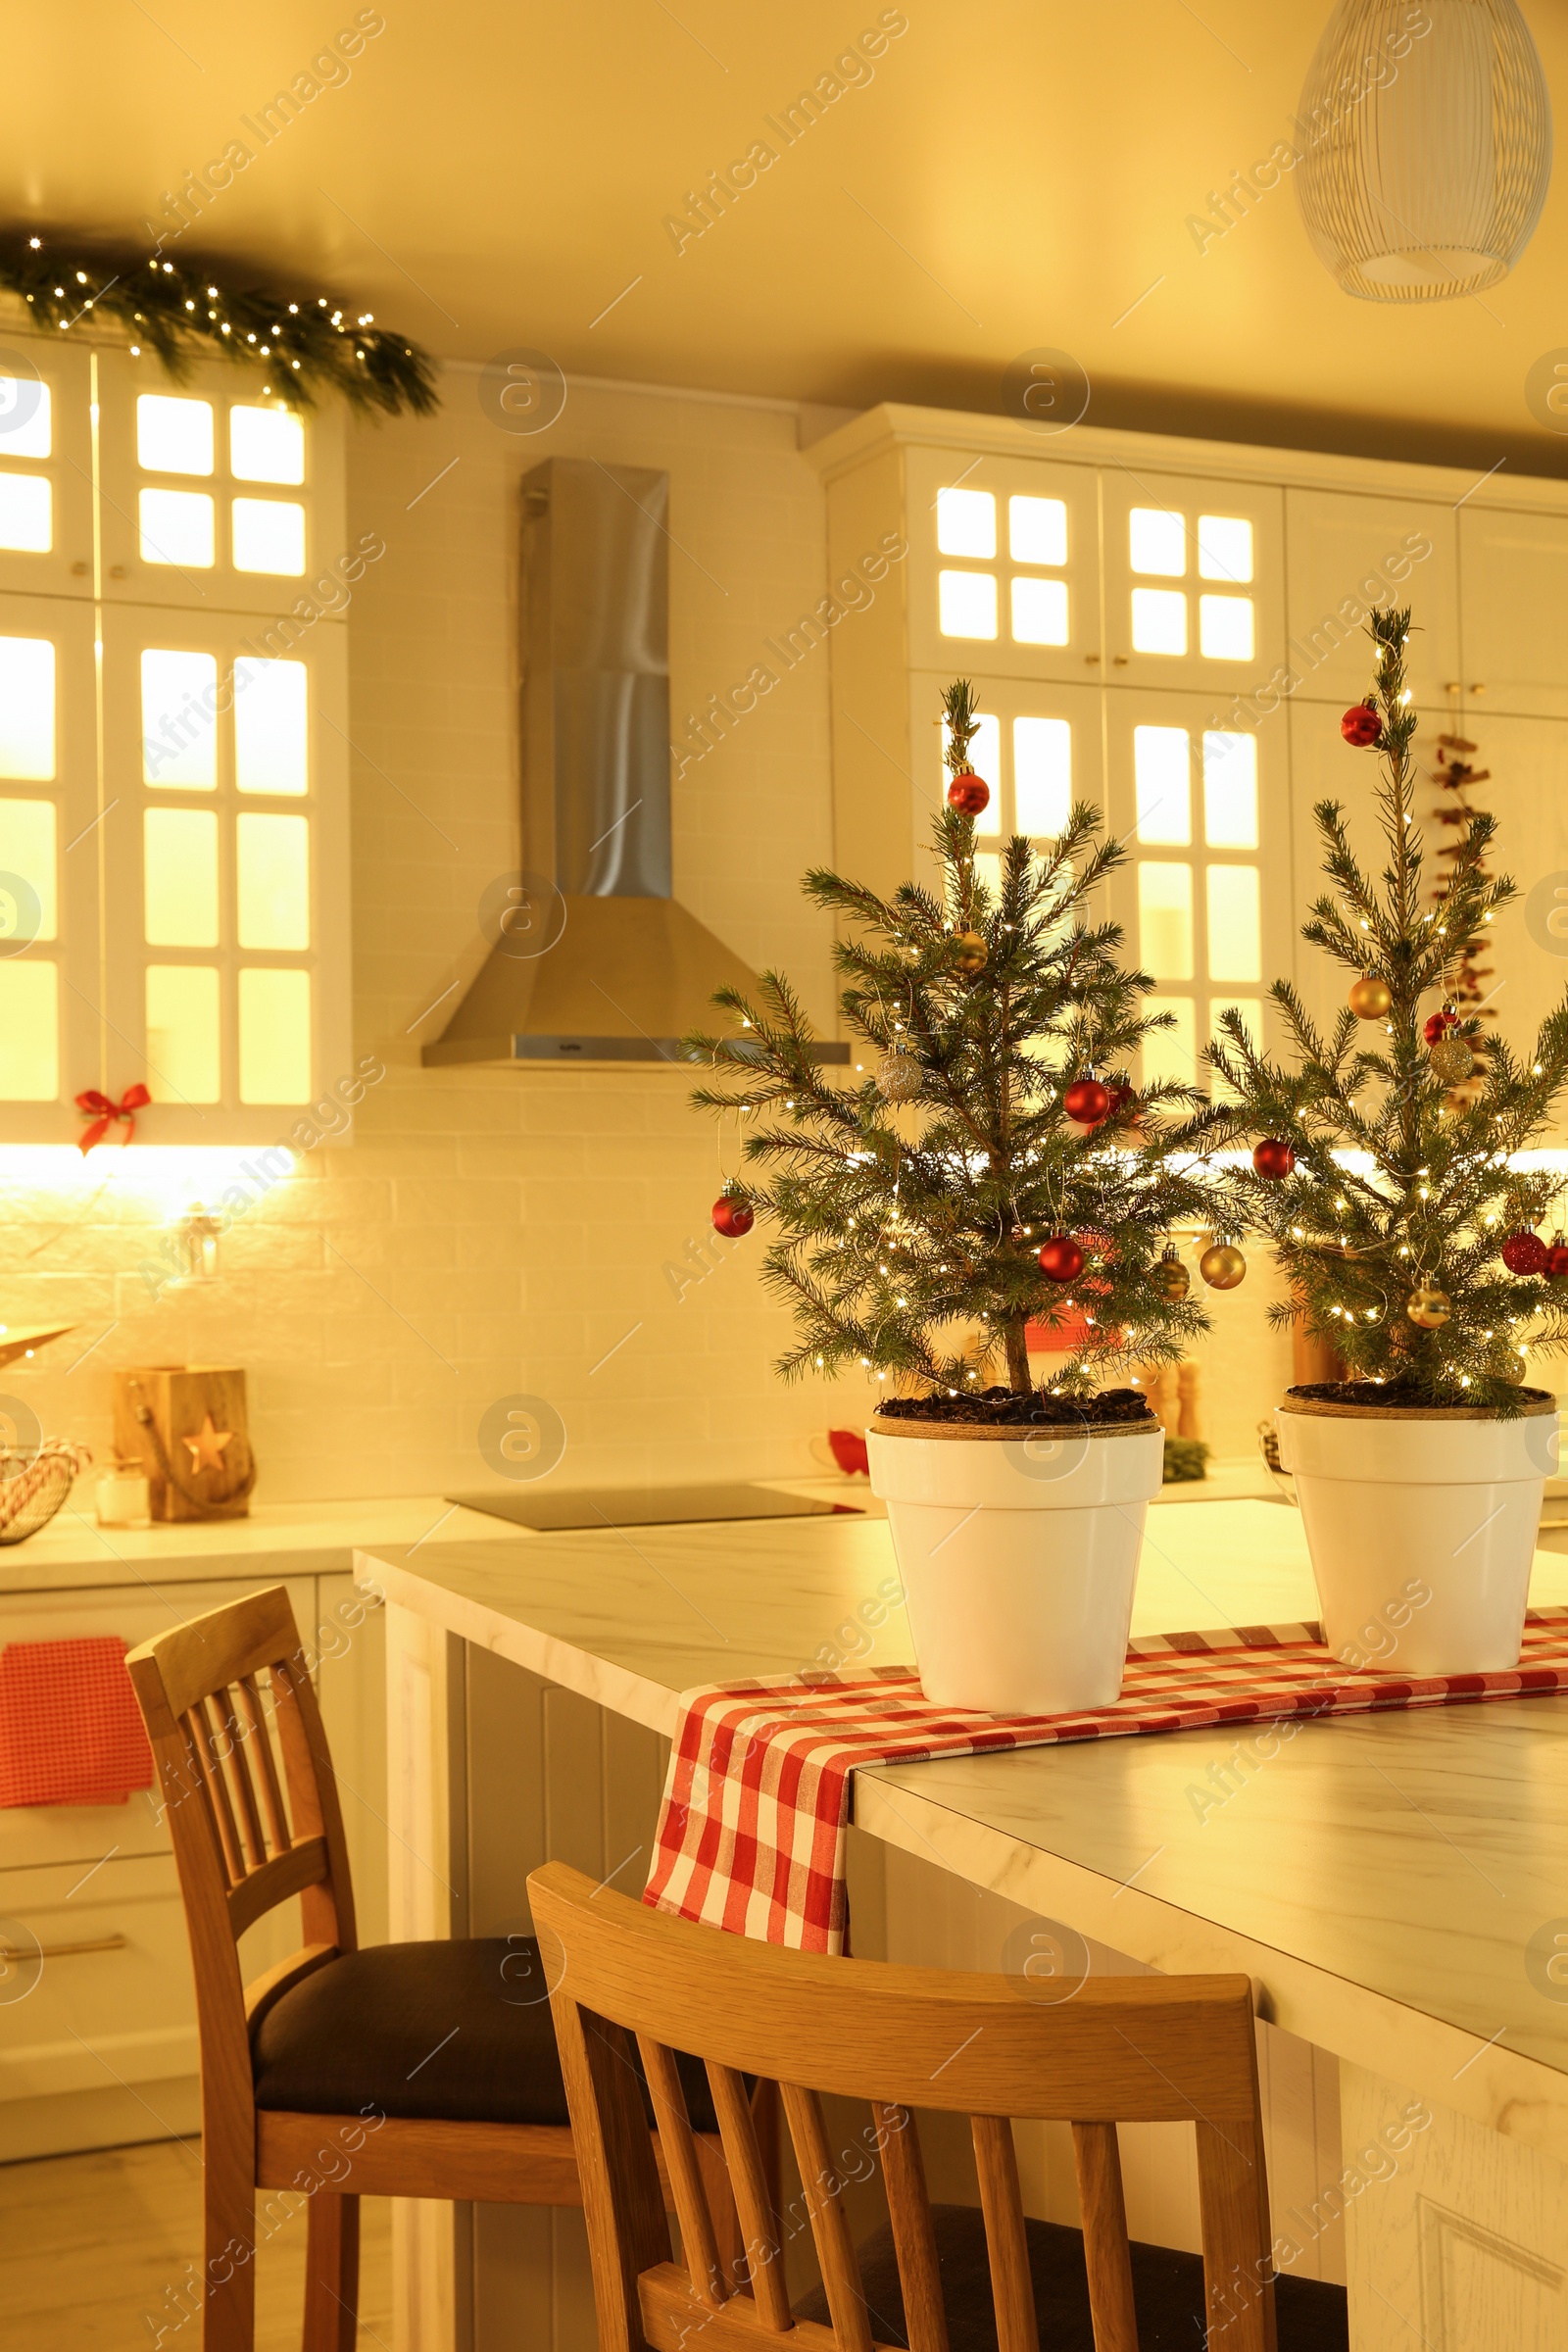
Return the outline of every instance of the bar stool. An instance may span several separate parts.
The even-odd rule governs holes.
[[[601,2347],[676,2352],[777,2352],[793,2334],[802,2352],[1137,2352],[1223,2344],[1227,2352],[1348,2352],[1347,2296],[1332,2284],[1274,2276],[1250,1987],[1246,1977],[1091,1978],[1072,1999],[1047,2006],[1024,1998],[1009,1980],[804,1954],[668,1918],[551,1863],[528,1880],[581,2167]],[[1203,2250],[1201,2257],[1128,2241],[1116,2128],[1118,2120],[1185,2123],[1196,2132]],[[1010,2117],[1071,2123],[1083,2231],[1024,2216]],[[890,2224],[858,2252],[851,2239],[820,2093],[869,2102],[861,2141],[878,2157]],[[725,2259],[704,2186],[677,2048],[704,2057],[746,2246],[744,2278]],[[968,2115],[980,2193],[978,2209],[929,2203],[913,2112],[921,2108]],[[741,2070],[777,2082],[804,2187],[798,2213],[782,2218],[770,2200]],[[823,2286],[792,2312],[783,2278],[784,2219],[812,2231]],[[648,2127],[632,2087],[634,2047],[651,2088],[680,2230],[681,2259],[674,2260]]]
[[[253,2352],[257,2192],[298,2190],[309,2196],[304,2352],[354,2352],[361,2194],[572,2206],[583,2199],[538,1941],[521,1937],[402,1943],[358,1949],[348,1855],[329,1750],[286,1589],[276,1586],[183,1624],[129,1653],[126,1663],[154,1750],[184,1903],[195,1981],[202,2080],[204,2185],[203,2352]],[[302,1907],[302,1948],[248,1986],[242,1984],[236,1940],[265,1914],[295,1897]],[[735,2227],[703,2067],[681,2062],[706,2181]]]

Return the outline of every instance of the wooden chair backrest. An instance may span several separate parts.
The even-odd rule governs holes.
[[[176,1627],[128,1653],[126,1664],[152,1744],[183,1895],[193,1959],[204,2075],[219,2073],[248,2103],[250,2076],[247,2016],[312,1969],[357,1946],[351,1878],[330,1754],[288,1593],[281,1585],[252,1594]],[[272,1908],[297,1896],[301,1899],[303,1949],[249,1989],[241,1984],[238,1937]]]
[[[1073,2131],[1097,2352],[1138,2352],[1116,2122],[1189,2122],[1196,2132],[1209,2336],[1232,2352],[1275,2352],[1270,2234],[1250,1987],[1246,1977],[1092,1978],[1068,2000],[1039,2003],[1008,1979],[803,1954],[668,1918],[552,1862],[529,1879],[577,2148],[592,2255],[601,2352],[760,2352],[790,2334],[798,2352],[873,2352],[873,2339],[820,2100],[823,2092],[870,2101],[912,2352],[948,2352],[936,2245],[913,2111],[938,2108],[969,2115],[1002,2352],[1039,2352],[1011,2117],[1063,2120]],[[778,2082],[831,2316],[830,2328],[792,2320],[783,2275],[784,2220],[769,2209],[743,2072]],[[751,2290],[739,2293],[719,2262],[672,2050],[706,2060],[747,2254]],[[642,2052],[679,2225],[684,2263],[675,2264],[649,2134],[629,2059],[628,2034]]]

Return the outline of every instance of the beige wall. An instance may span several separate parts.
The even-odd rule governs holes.
[[[670,470],[672,697],[676,720],[740,678],[826,586],[822,494],[799,450],[797,411],[574,383],[560,422],[537,437],[509,435],[481,413],[477,372],[453,369],[438,416],[356,433],[351,442],[349,540],[375,529],[388,551],[360,583],[351,614],[356,1045],[387,1066],[361,1105],[351,1146],[318,1149],[224,1238],[219,1287],[153,1299],[136,1268],[161,1239],[163,1204],[79,1172],[31,1191],[8,1173],[1,1314],[12,1323],[72,1318],[80,1329],[38,1362],[0,1373],[0,1392],[28,1400],[47,1428],[108,1449],[109,1368],[116,1363],[226,1360],[247,1366],[263,1500],[416,1492],[489,1482],[474,1437],[489,1404],[518,1391],[546,1397],[565,1420],[572,1482],[805,1471],[809,1434],[860,1414],[859,1389],[784,1388],[770,1372],[789,1326],[757,1284],[760,1233],[677,1297],[667,1269],[705,1239],[721,1170],[715,1130],[686,1107],[683,1077],[667,1068],[612,1074],[423,1071],[417,1046],[440,1031],[457,997],[419,1017],[479,960],[478,900],[489,882],[517,863],[514,610],[516,478],[555,452]],[[685,770],[674,790],[675,890],[692,910],[755,965],[777,960],[822,1018],[831,1003],[826,927],[796,887],[805,866],[831,857],[827,648],[822,646],[780,682],[727,743]],[[1243,1451],[1281,1376],[1261,1330],[1261,1268],[1246,1291],[1215,1302],[1229,1375],[1207,1353],[1207,1430],[1222,1452]]]

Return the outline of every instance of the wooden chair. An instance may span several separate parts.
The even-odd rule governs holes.
[[[592,2257],[600,2352],[776,2352],[791,2335],[802,2352],[871,2352],[874,2342],[940,2352],[1124,2352],[1207,2343],[1237,2352],[1344,2352],[1348,2340],[1344,2290],[1273,2275],[1250,1991],[1246,1977],[1090,1979],[1072,1998],[1044,2006],[1013,1981],[803,1954],[666,1918],[552,1863],[528,1881],[577,2144]],[[1187,2122],[1196,2131],[1203,2256],[1128,2244],[1116,2130],[1117,2120]],[[728,2276],[694,2156],[675,2048],[704,2056],[743,2231],[750,2280],[740,2293]],[[851,2240],[820,2092],[867,2101],[892,2225],[858,2253]],[[1084,2231],[1025,2220],[1010,2122],[1014,2116],[1071,2123]],[[969,2115],[980,2209],[930,2205],[912,2110]],[[793,2217],[772,2209],[739,2070],[777,2082],[805,2190]],[[680,2227],[682,2260],[676,2263],[630,2062],[633,2035],[652,2090]],[[793,2315],[784,2282],[783,2245],[809,2222],[824,2287]]]
[[[309,2199],[304,2352],[354,2352],[361,2194],[569,2206],[581,2204],[579,2176],[536,1939],[516,1937],[358,1947],[345,1836],[327,1742],[286,1590],[277,1586],[199,1617],[131,1651],[126,1662],[155,1753],[184,1900],[195,1982],[202,2076],[204,2183],[203,2343],[206,2352],[252,2352],[257,2191],[293,2191]],[[242,1985],[237,1937],[276,1905],[300,1899],[303,1947],[248,1986]],[[697,2155],[722,2217],[729,2203],[711,2114]],[[687,2086],[702,2101],[702,2068],[686,2060]]]

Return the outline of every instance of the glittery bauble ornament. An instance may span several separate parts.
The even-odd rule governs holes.
[[[1429,1016],[1424,1025],[1423,1032],[1424,1040],[1429,1047],[1437,1042],[1449,1030],[1458,1025],[1459,1017],[1453,1010],[1446,1008]]]
[[[1280,1180],[1292,1173],[1296,1163],[1294,1151],[1286,1142],[1276,1139],[1263,1139],[1254,1149],[1252,1160],[1255,1171],[1265,1179]]]
[[[1246,1278],[1247,1262],[1241,1250],[1231,1243],[1222,1241],[1216,1243],[1203,1252],[1199,1262],[1200,1273],[1209,1287],[1223,1291],[1234,1289]]]
[[[1429,1063],[1436,1077],[1446,1086],[1455,1086],[1469,1079],[1474,1073],[1475,1064],[1473,1052],[1468,1040],[1452,1035],[1446,1035],[1429,1048]]]
[[[1341,722],[1342,734],[1346,741],[1356,748],[1366,748],[1377,744],[1382,736],[1383,722],[1375,707],[1364,703],[1353,706],[1343,713]]]
[[[975,974],[984,968],[988,956],[987,942],[978,931],[967,930],[955,935],[953,941],[954,957],[957,970],[969,975]]]
[[[1559,1230],[1553,1236],[1552,1242],[1546,1251],[1544,1270],[1548,1279],[1556,1281],[1568,1275],[1568,1246],[1565,1242],[1563,1233]]]
[[[1449,1320],[1451,1309],[1449,1298],[1440,1287],[1423,1283],[1410,1294],[1405,1303],[1405,1315],[1414,1324],[1423,1329],[1440,1329]]]
[[[1387,983],[1374,975],[1366,974],[1349,988],[1348,1001],[1350,1008],[1361,1020],[1385,1019],[1392,1007],[1393,1001],[1392,992]]]
[[[1151,1284],[1157,1294],[1168,1302],[1178,1302],[1188,1296],[1190,1288],[1190,1277],[1175,1249],[1170,1247],[1150,1273]]]
[[[1547,1270],[1548,1248],[1533,1230],[1521,1229],[1509,1235],[1502,1243],[1499,1253],[1504,1264],[1510,1272],[1522,1276],[1539,1276]]]
[[[876,1066],[875,1082],[879,1092],[888,1102],[899,1103],[909,1102],[920,1093],[923,1081],[923,1071],[918,1057],[906,1047],[896,1045],[883,1053]]]
[[[1071,1283],[1082,1273],[1085,1262],[1084,1252],[1070,1236],[1058,1235],[1048,1240],[1038,1252],[1038,1260],[1041,1270],[1049,1279],[1061,1284]]]
[[[1087,1075],[1068,1085],[1063,1098],[1063,1108],[1068,1118],[1087,1126],[1096,1126],[1105,1118],[1111,1107],[1111,1097],[1108,1089],[1092,1076]]]
[[[1107,1115],[1114,1116],[1128,1107],[1136,1104],[1137,1098],[1135,1088],[1129,1083],[1113,1080],[1108,1087],[1109,1104]]]
[[[970,769],[956,771],[952,777],[947,788],[947,799],[950,806],[962,814],[976,816],[983,812],[989,805],[990,787]]]
[[[712,1204],[711,1221],[715,1231],[728,1238],[741,1238],[751,1230],[755,1222],[755,1213],[750,1203],[742,1197],[725,1194]]]

